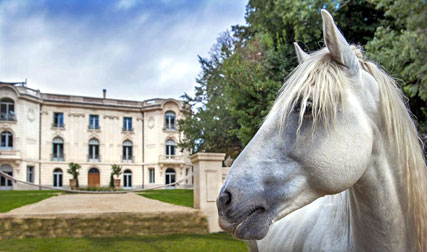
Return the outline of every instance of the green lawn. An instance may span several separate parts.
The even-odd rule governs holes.
[[[3,240],[0,241],[0,251],[39,252],[48,252],[53,251],[68,252],[76,252],[80,251],[89,252],[111,252],[116,252],[123,251],[127,252],[140,251],[148,252],[155,251],[174,251],[191,252],[189,251],[217,252],[247,251],[246,246],[244,242],[234,239],[231,235],[222,233],[204,235],[190,234],[159,235],[122,237],[108,238],[42,238]]]
[[[45,190],[39,191],[36,190],[32,191],[21,191],[15,190],[13,191],[0,191],[0,212],[6,212],[15,208],[30,204],[35,203],[47,198],[57,195],[59,193],[56,191],[43,191]]]
[[[189,207],[193,207],[193,190],[181,189],[164,189],[160,190],[150,190],[146,191],[139,195],[152,199],[154,199],[173,204],[178,205]]]

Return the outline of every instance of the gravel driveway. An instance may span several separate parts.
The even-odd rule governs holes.
[[[131,213],[162,213],[179,212],[183,213],[198,212],[198,210],[186,207],[174,205],[155,200],[150,199],[131,193],[124,194],[65,194],[49,198],[33,204],[14,209],[6,213],[0,214],[0,215],[46,215],[89,214],[112,213],[118,213],[122,212]]]

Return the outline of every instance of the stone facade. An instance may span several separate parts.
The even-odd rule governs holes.
[[[0,129],[1,136],[0,157],[0,170],[12,174],[14,178],[43,185],[68,188],[71,175],[67,173],[69,162],[81,164],[79,183],[81,187],[109,186],[112,163],[122,166],[121,185],[129,189],[147,188],[179,180],[191,172],[192,166],[187,153],[174,146],[183,136],[177,129],[177,120],[183,116],[184,103],[174,99],[155,99],[139,101],[108,99],[105,94],[101,98],[43,93],[15,83],[0,83],[0,100],[1,106]],[[19,185],[3,179],[0,189],[20,189]],[[190,187],[193,180],[189,179],[186,184]]]

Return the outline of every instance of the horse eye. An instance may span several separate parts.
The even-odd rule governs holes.
[[[306,105],[304,113],[304,115],[311,115],[312,111],[312,100],[310,99],[308,99]],[[297,101],[299,102],[295,105],[294,110],[294,112],[299,113],[300,113],[301,109],[301,101]]]

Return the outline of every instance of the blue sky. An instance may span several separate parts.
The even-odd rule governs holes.
[[[138,100],[159,97],[166,97],[178,98],[185,92],[193,93],[196,78],[200,71],[197,55],[206,57],[219,34],[236,24],[244,24],[244,16],[247,0],[104,0],[84,1],[80,0],[0,0],[0,81],[22,81],[27,78],[29,87],[45,92],[95,96],[101,96],[103,87],[107,89],[107,96],[111,98],[132,99]]]

